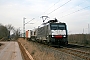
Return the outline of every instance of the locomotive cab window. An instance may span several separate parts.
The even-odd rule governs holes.
[[[65,30],[65,25],[63,24],[51,24],[51,30]]]
[[[57,30],[57,25],[51,25],[51,30]]]
[[[65,25],[58,25],[58,29],[61,30],[65,30]]]

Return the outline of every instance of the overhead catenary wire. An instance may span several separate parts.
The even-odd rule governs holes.
[[[59,14],[64,13],[73,9],[74,8],[76,7],[74,5],[73,7],[72,7],[69,9],[61,12],[61,13]],[[81,3],[76,6],[77,7],[81,5],[83,3]]]
[[[24,24],[27,24],[33,20],[36,18],[34,18],[32,19],[26,23]]]
[[[85,7],[81,9],[79,9],[68,14],[61,16],[61,18],[71,15],[80,11],[89,7],[90,7],[90,6],[86,6],[88,7]],[[72,1],[73,0],[70,0],[66,2],[60,6],[49,13],[47,15],[51,14],[52,13],[65,5]],[[45,13],[46,12],[51,8],[57,4],[59,2],[56,2],[56,3],[44,12]],[[83,3],[81,3],[76,6],[79,6]],[[73,6],[72,8],[74,8]],[[59,1],[60,1],[61,0],[59,0]],[[40,17],[40,16],[39,15],[39,17]],[[38,21],[38,20],[37,19],[37,21]]]
[[[51,12],[46,15],[48,15],[60,8],[62,7],[71,1],[72,0],[70,0],[66,2],[57,8],[55,9]],[[59,1],[55,3],[52,7],[57,4],[60,0]],[[48,11],[51,7],[48,9],[47,9]],[[44,14],[46,12],[45,10]]]
[[[60,0],[59,0],[55,3],[53,4],[55,5],[53,5],[44,12],[45,13],[50,9],[56,5],[58,3],[59,3]]]
[[[80,11],[90,7],[90,6],[85,6],[87,7],[82,8],[70,13],[65,15],[59,18],[62,18],[70,15]]]
[[[46,15],[48,15],[52,13],[58,9],[62,7],[71,1],[72,0],[70,0],[66,2],[62,5],[55,9],[51,12]],[[55,4],[45,11],[44,13],[47,12],[47,11],[58,3],[59,3],[60,0],[58,0]]]
[[[71,1],[73,0],[70,0],[60,6],[49,13],[47,15],[51,14],[52,13],[62,7],[67,4]]]
[[[69,9],[68,10],[66,9],[63,11],[58,14],[60,14],[65,13],[69,11],[70,11],[76,7],[80,7],[80,5],[81,5],[87,0],[83,1],[75,6],[73,6]],[[83,2],[83,3],[82,4],[82,2]]]

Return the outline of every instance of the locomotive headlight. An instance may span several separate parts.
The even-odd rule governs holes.
[[[52,37],[54,37],[53,34]]]
[[[67,37],[65,35],[62,37]]]
[[[48,36],[47,35],[47,37],[48,37]]]

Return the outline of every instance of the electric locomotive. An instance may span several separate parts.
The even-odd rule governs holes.
[[[41,27],[38,27],[36,30],[37,33],[36,38],[37,41],[49,44],[54,45],[60,46],[61,45],[67,45],[68,44],[68,40],[67,27],[66,23],[62,23],[57,21],[57,19],[53,20],[51,20],[46,23],[43,23],[45,24]]]

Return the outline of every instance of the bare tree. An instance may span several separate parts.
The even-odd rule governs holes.
[[[15,31],[15,39],[19,38],[20,36],[20,31],[21,30],[17,29]]]
[[[3,26],[5,25],[0,24],[0,38],[7,37],[10,41],[11,38],[16,40],[20,35],[20,29],[15,29],[14,26],[13,26],[10,24]],[[11,36],[10,33],[12,30],[13,34]]]
[[[14,28],[11,24],[7,24],[9,25],[6,25],[7,29],[10,31],[14,29]]]
[[[14,28],[11,24],[9,24],[7,25],[6,26],[9,32],[9,34],[8,38],[10,39],[10,34],[12,30],[13,32]]]
[[[8,32],[8,30],[4,25],[0,24],[0,39],[4,38],[8,38],[7,37],[9,33]]]

